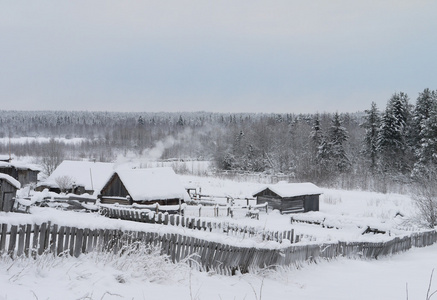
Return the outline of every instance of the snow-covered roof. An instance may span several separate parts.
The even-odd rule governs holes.
[[[9,155],[0,155],[0,161],[9,161],[10,159]]]
[[[283,198],[288,197],[293,197],[305,195],[313,195],[322,194],[323,192],[321,189],[312,183],[280,183],[272,185],[268,185],[257,191],[252,195],[254,196],[268,188],[273,192]]]
[[[21,187],[21,186],[20,182],[9,175],[1,173],[0,174],[0,179],[2,179],[7,181],[12,185],[16,187],[18,189],[22,188]]]
[[[131,196],[132,200],[137,201],[145,200],[146,201],[172,199],[187,199],[188,196],[182,184],[172,168],[166,167],[160,168],[134,169],[116,171],[121,180]]]
[[[7,163],[9,162],[0,161],[0,168],[8,168],[13,167],[19,170],[28,170],[37,171],[41,171],[41,168],[36,165],[32,164],[28,164],[15,162]]]
[[[74,161],[64,160],[45,181],[39,183],[38,186],[45,186],[53,188],[60,188],[56,182],[57,178],[65,176],[70,177],[76,186],[84,186],[85,190],[93,190],[94,194],[99,193],[114,171],[114,164],[112,163],[93,162],[85,161]]]

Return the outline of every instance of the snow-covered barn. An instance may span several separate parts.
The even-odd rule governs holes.
[[[159,203],[161,205],[176,205],[181,203],[190,198],[189,197],[178,177],[175,173],[172,168],[166,167],[160,168],[133,169],[123,170],[116,170],[101,190],[101,203],[111,204],[117,202],[121,204],[130,204],[134,203],[145,204]],[[124,202],[121,198],[127,199]]]
[[[17,180],[10,176],[6,174],[0,173],[0,211],[3,211],[7,212],[11,211],[14,204],[14,199],[16,195],[17,190],[21,188],[21,185]]]
[[[305,212],[312,211],[319,211],[319,196],[323,193],[322,190],[312,183],[277,183],[279,184],[269,185],[254,193],[253,195],[257,200],[257,204],[262,204],[267,202],[270,209],[276,209],[283,213]]]
[[[114,164],[112,163],[95,162],[85,161],[76,161],[64,160],[53,172],[47,179],[38,184],[36,190],[41,191],[46,188],[54,192],[71,192],[77,194],[82,194],[87,193],[91,195],[97,195],[114,171]]]
[[[6,162],[0,160],[0,173],[9,175],[20,182],[21,186],[23,186],[32,183],[37,183],[38,173],[40,172],[40,168],[34,165],[15,162]]]

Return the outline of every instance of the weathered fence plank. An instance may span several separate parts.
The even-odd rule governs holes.
[[[26,226],[27,225],[20,225],[19,228],[18,246],[17,253],[18,258],[24,254],[24,248],[25,238],[26,230],[25,232]]]
[[[26,227],[25,241],[24,250],[24,254],[27,256],[29,256],[30,242],[32,231],[32,226],[31,224],[27,224]]]
[[[57,255],[62,255],[64,251],[64,233],[65,227],[63,226],[62,225],[59,229],[58,234],[57,251]]]
[[[8,254],[11,258],[12,256],[13,258],[16,245],[16,239],[18,230],[18,226],[14,225],[12,225],[11,228],[9,241]]]
[[[8,225],[6,224],[2,224],[1,229],[0,249],[0,254],[3,254],[5,250],[6,241],[7,237],[7,229]]]
[[[32,256],[36,256],[38,253],[38,245],[40,230],[40,226],[36,224],[35,223],[33,230],[32,248]]]

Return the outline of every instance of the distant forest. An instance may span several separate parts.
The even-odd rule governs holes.
[[[0,138],[31,137],[52,137],[49,143],[33,142],[15,144],[9,149],[8,143],[0,143],[0,154],[7,154],[9,150],[16,156],[31,156],[56,164],[63,159],[94,159],[98,161],[114,161],[117,155],[132,155],[154,159],[212,160],[216,170],[244,173],[284,174],[296,181],[310,181],[322,185],[350,189],[355,188],[387,192],[434,174],[437,157],[437,91],[425,89],[412,105],[410,98],[404,93],[395,93],[388,99],[386,107],[380,110],[374,103],[369,104],[369,109],[361,113],[271,114],[260,114],[248,113],[228,114],[203,112],[181,113],[135,113],[63,111],[0,111]],[[80,143],[69,143],[54,138],[78,138],[84,138]]]

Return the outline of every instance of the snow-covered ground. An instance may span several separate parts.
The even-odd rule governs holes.
[[[244,299],[248,300],[271,299],[306,299],[361,300],[376,299],[392,300],[407,299],[406,292],[408,286],[409,299],[425,299],[431,272],[437,265],[437,244],[426,248],[414,248],[408,252],[375,260],[352,260],[341,258],[304,266],[300,269],[292,268],[271,272],[260,272],[256,274],[246,274],[229,277],[194,271],[183,265],[173,265],[156,256],[147,257],[133,261],[123,259],[114,259],[104,255],[90,254],[75,258],[54,258],[50,255],[37,258],[12,261],[7,258],[0,259],[0,300],[25,299],[182,299]],[[437,280],[433,280],[432,292],[437,288]]]
[[[183,264],[172,265],[156,254],[140,253],[131,257],[114,258],[107,254],[93,253],[74,258],[54,258],[49,255],[34,259],[20,259],[13,261],[6,257],[0,258],[0,299],[174,299],[389,299],[407,299],[406,293],[408,284],[409,299],[425,299],[431,272],[437,265],[437,244],[426,248],[414,248],[407,252],[374,260],[355,260],[340,258],[300,266],[238,275],[230,277],[192,270]],[[415,215],[414,204],[409,196],[403,195],[324,189],[319,212],[292,215],[297,219],[319,221],[335,228],[330,229],[317,225],[290,222],[290,215],[281,215],[274,211],[260,214],[260,221],[240,217],[219,219],[272,230],[286,230],[293,228],[296,233],[304,236],[303,242],[346,241],[379,241],[409,234],[420,229],[410,221]],[[51,221],[63,225],[80,225],[92,228],[118,228],[130,230],[145,229],[158,232],[171,231],[237,245],[254,246],[256,242],[262,247],[282,247],[280,243],[249,240],[201,231],[193,231],[188,229],[107,219],[97,215],[62,211],[51,209],[33,208],[31,215],[0,213],[0,222],[10,223]],[[223,197],[248,198],[263,185],[258,183],[249,183],[203,177],[181,176],[183,184],[202,187],[202,194]],[[386,234],[361,234],[368,226],[384,230]],[[236,200],[244,204],[247,200]]]
[[[413,231],[420,230],[411,220],[415,218],[416,212],[414,204],[409,196],[397,194],[384,194],[371,192],[338,190],[332,189],[322,189],[324,193],[320,200],[320,211],[292,215],[295,219],[322,222],[333,229],[323,228],[319,226],[302,223],[290,223],[290,215],[281,215],[275,211],[266,214],[261,211],[260,220],[232,219],[233,222],[254,226],[261,226],[270,230],[285,230],[294,229],[295,233],[310,236],[319,242],[342,240],[343,241],[379,241],[391,239],[394,235],[403,236]],[[231,196],[235,198],[249,198],[264,185],[259,183],[237,182],[229,180],[220,180],[213,178],[189,176],[180,176],[186,185],[201,186],[202,194],[216,196],[219,201],[226,202],[226,196]],[[361,235],[368,226],[387,232],[383,235]],[[235,200],[237,204],[245,205],[247,200]],[[250,203],[255,204],[255,200]]]

